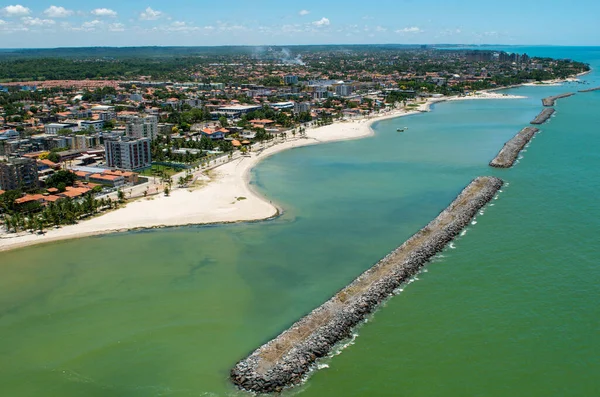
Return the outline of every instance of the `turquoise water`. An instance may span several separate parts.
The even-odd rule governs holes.
[[[541,97],[583,87],[577,85],[562,87],[525,87],[508,91],[529,98],[511,101],[472,101],[438,104],[431,113],[377,123],[375,137],[290,150],[265,160],[253,171],[253,181],[263,193],[286,208],[283,216],[270,222],[128,233],[58,243],[0,254],[0,390],[7,396],[172,396],[243,395],[228,384],[227,373],[234,363],[318,305],[433,218],[474,176],[493,174],[510,183],[472,228],[420,275],[361,328],[354,344],[327,362],[330,367],[317,372],[307,384],[289,394],[324,396],[400,395],[429,396],[583,396],[599,394],[600,309],[598,305],[600,277],[597,235],[600,211],[597,204],[600,158],[600,92],[577,95],[559,102],[556,115],[542,129],[513,170],[492,170],[486,165],[502,145],[541,110]],[[530,55],[570,57],[600,66],[600,48],[526,48]],[[600,76],[595,72],[585,78],[600,86]],[[398,134],[395,129],[406,126],[409,130]]]

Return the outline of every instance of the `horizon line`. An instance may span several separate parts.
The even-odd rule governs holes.
[[[600,47],[600,45],[564,45],[542,44],[506,44],[496,43],[474,44],[467,44],[461,43],[457,44],[445,43],[426,43],[412,44],[390,43],[371,43],[367,44],[353,43],[347,43],[343,44],[251,44],[235,44],[213,45],[145,45],[119,46],[94,45],[86,46],[37,47],[0,47],[0,51],[7,50],[47,50],[70,49],[101,48],[119,49],[128,48],[213,48],[236,47],[305,47],[328,46],[383,46],[387,45],[396,46],[416,47],[421,46],[450,46],[457,47],[461,46],[476,47],[502,46],[503,47],[521,47],[525,46],[530,47]]]

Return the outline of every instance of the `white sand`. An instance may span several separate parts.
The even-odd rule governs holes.
[[[523,96],[503,94],[491,91],[478,91],[470,95],[464,96],[451,97],[446,99],[448,101],[476,100],[483,99],[523,99],[527,97]]]
[[[430,104],[437,101],[433,100],[420,105],[417,111],[408,112],[400,110],[391,111],[367,118],[336,123],[323,127],[307,129],[306,137],[289,139],[275,144],[263,150],[256,150],[249,155],[244,157],[238,154],[235,159],[214,169],[208,178],[200,171],[194,176],[207,180],[206,185],[199,188],[173,188],[170,197],[161,194],[131,202],[124,207],[89,220],[84,220],[77,224],[49,230],[43,235],[24,233],[17,235],[0,232],[0,251],[36,244],[60,240],[90,236],[134,229],[199,224],[236,222],[266,219],[278,215],[278,209],[267,200],[251,190],[248,183],[250,170],[260,161],[269,156],[287,149],[326,142],[362,138],[373,134],[371,123],[388,118],[397,117],[429,110]]]

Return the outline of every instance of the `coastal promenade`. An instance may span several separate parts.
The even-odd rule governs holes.
[[[302,382],[318,359],[326,356],[337,344],[350,336],[353,328],[359,324],[396,290],[403,283],[407,281],[419,271],[434,255],[441,251],[470,223],[473,218],[488,202],[494,198],[504,183],[501,179],[493,177],[478,177],[469,184],[450,205],[426,226],[322,305],[297,322],[277,337],[256,350],[232,369],[230,376],[234,384],[241,388],[252,392],[263,393],[279,392],[286,388]]]

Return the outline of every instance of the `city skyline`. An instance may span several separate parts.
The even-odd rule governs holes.
[[[594,23],[594,16],[600,12],[600,5],[589,1],[584,2],[586,13],[577,13],[577,20],[566,21],[563,10],[544,8],[544,19],[534,17],[547,3],[536,0],[528,2],[506,1],[500,7],[471,0],[450,2],[434,0],[425,5],[411,0],[398,2],[383,0],[374,7],[368,3],[350,1],[341,5],[310,0],[300,3],[287,4],[271,0],[252,2],[241,0],[228,3],[210,4],[204,2],[178,1],[171,4],[153,1],[124,3],[108,0],[99,7],[86,6],[71,0],[57,2],[22,1],[0,6],[0,28],[1,48],[37,48],[103,46],[174,46],[349,44],[426,44],[599,45],[600,28]]]

